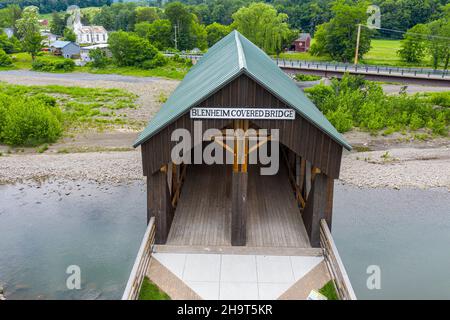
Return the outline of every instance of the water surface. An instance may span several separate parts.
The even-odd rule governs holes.
[[[143,182],[114,186],[98,185],[94,183],[70,181],[66,182],[46,182],[38,187],[24,184],[0,186],[0,284],[5,287],[7,299],[117,299],[121,296],[146,226],[145,202],[146,196]],[[450,299],[450,192],[443,190],[404,189],[400,190],[361,188],[336,183],[334,204],[333,235],[358,297],[365,299],[408,299],[425,298]],[[66,268],[70,265],[77,265],[81,268],[82,290],[68,290],[66,286]],[[367,275],[366,270],[369,265],[378,265],[381,269],[381,290],[369,290],[366,285]]]

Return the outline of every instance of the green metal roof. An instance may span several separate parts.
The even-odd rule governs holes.
[[[237,31],[233,31],[213,46],[208,51],[192,68],[147,126],[141,133],[133,146],[138,146],[150,138],[166,126],[184,114],[190,109],[234,79],[243,74],[247,75],[316,126],[345,148],[351,151],[351,147],[342,136],[297,86],[291,78],[287,75],[260,49]]]

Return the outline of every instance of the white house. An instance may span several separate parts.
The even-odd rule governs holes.
[[[74,31],[77,37],[77,43],[82,44],[106,44],[108,40],[108,34],[106,30],[103,26],[80,26],[82,27],[74,28]]]
[[[48,46],[52,43],[58,40],[59,37],[57,35],[50,33],[52,32],[46,31],[41,31],[41,35],[43,38],[42,43],[44,46]]]

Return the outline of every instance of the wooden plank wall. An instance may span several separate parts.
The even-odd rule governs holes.
[[[295,120],[252,120],[251,122],[260,128],[280,130],[280,142],[303,158],[311,162],[313,166],[320,168],[322,172],[333,178],[338,178],[340,169],[342,147],[325,133],[297,114]],[[285,104],[254,81],[246,76],[242,75],[200,103],[198,107],[250,107],[289,108]],[[171,141],[171,134],[174,129],[184,128],[193,133],[194,121],[187,112],[186,114],[163,129],[149,140],[142,144],[142,151],[144,175],[148,175],[159,169],[162,165],[171,161],[170,156],[171,150],[175,143]],[[213,128],[222,129],[232,122],[227,119],[204,119],[202,122],[203,130]]]

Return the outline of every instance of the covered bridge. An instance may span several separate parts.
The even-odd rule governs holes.
[[[275,247],[319,247],[320,219],[324,218],[331,228],[334,179],[338,179],[343,148],[350,150],[350,146],[316,107],[284,72],[261,50],[237,31],[233,31],[212,47],[190,71],[140,135],[134,146],[141,146],[144,174],[147,178],[147,218],[156,217],[156,243],[176,245]],[[231,162],[207,164],[204,160],[200,163],[193,158],[212,147],[222,149]],[[258,159],[252,163],[252,156],[263,149],[270,150],[271,161],[278,161],[279,167],[275,174],[263,175],[261,169],[268,166]],[[190,150],[173,154],[174,147],[179,143],[172,135],[177,128],[183,133],[190,133],[189,141],[184,141]],[[203,134],[207,129],[218,129],[204,140],[195,139],[195,134]]]

